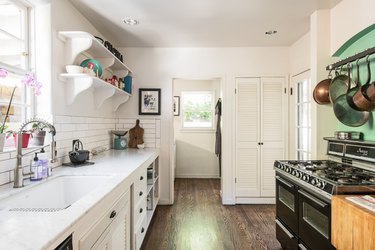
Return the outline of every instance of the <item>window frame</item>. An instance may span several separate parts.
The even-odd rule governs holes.
[[[23,11],[22,20],[22,36],[24,36],[24,47],[23,56],[25,57],[24,62],[23,61],[25,68],[13,66],[6,63],[0,61],[0,68],[6,69],[9,73],[21,78],[28,73],[35,73],[34,62],[35,58],[33,55],[35,50],[31,45],[36,43],[32,40],[35,36],[31,33],[35,31],[34,14],[34,10],[32,5],[25,1],[19,0],[13,0],[10,2]],[[36,104],[35,97],[32,92],[32,89],[28,87],[24,87],[22,92],[24,103],[12,103],[12,105],[20,107],[24,109],[22,116],[21,124],[27,120],[35,115],[36,108]],[[0,101],[1,105],[8,105],[8,100],[6,101]],[[9,146],[8,149],[3,151],[6,152],[13,149]],[[19,85],[23,83],[18,83]]]
[[[197,91],[191,90],[187,90],[185,91],[181,91],[181,99],[180,106],[181,118],[180,122],[181,126],[180,131],[183,132],[192,132],[197,133],[201,132],[202,133],[211,132],[215,132],[216,123],[215,116],[215,103],[214,105],[215,97],[215,91],[213,90],[201,90]],[[184,105],[185,95],[190,93],[201,94],[210,94],[211,96],[211,114],[212,112],[211,118],[211,122],[212,126],[208,127],[185,127],[184,124]]]

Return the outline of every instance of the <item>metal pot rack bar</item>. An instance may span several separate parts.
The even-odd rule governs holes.
[[[326,70],[333,70],[338,68],[343,65],[345,65],[349,63],[353,62],[359,59],[363,58],[367,56],[375,53],[375,47],[374,47],[372,48],[371,48],[359,53],[347,58],[332,64],[328,65],[326,68]]]

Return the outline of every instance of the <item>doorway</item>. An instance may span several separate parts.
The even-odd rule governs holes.
[[[222,95],[220,78],[204,79],[183,79],[177,78],[173,80],[173,98],[174,102],[173,119],[173,132],[174,154],[172,158],[174,170],[174,178],[220,178],[220,166],[219,161],[220,157],[220,144],[216,144],[220,139],[221,122],[218,123],[218,118],[221,113],[217,106],[221,105],[221,97]]]

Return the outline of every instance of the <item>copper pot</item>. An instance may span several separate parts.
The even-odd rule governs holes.
[[[321,81],[315,86],[313,93],[313,97],[316,103],[321,104],[329,104],[330,102],[329,94],[329,90],[332,80],[333,79],[329,76],[328,78]]]
[[[356,109],[362,111],[372,111],[375,107],[375,98],[371,99],[370,98],[369,96],[371,96],[375,95],[375,88],[370,86],[373,86],[373,84],[370,84],[371,74],[370,63],[368,59],[368,55],[366,59],[367,65],[367,72],[368,70],[367,80],[365,84],[354,94],[352,98],[352,102],[355,108]],[[369,92],[368,94],[366,93]]]

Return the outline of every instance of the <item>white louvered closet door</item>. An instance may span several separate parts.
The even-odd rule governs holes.
[[[273,169],[274,160],[284,159],[285,151],[285,125],[287,114],[286,109],[285,78],[261,78],[236,78],[236,86],[237,90],[236,101],[236,198],[261,197],[275,197],[275,173]]]
[[[273,168],[274,161],[277,160],[284,159],[285,153],[285,125],[287,114],[285,109],[286,105],[286,95],[284,92],[285,86],[285,82],[284,78],[261,78],[261,91],[262,95],[260,109],[261,107],[261,143],[262,141],[261,150],[261,191],[260,195],[263,197],[275,197],[275,172]]]
[[[237,96],[236,101],[236,197],[260,196],[260,170],[259,166],[260,160],[260,155],[258,143],[260,139],[259,129],[260,121],[259,117],[260,93],[260,78],[237,78],[236,81]]]

